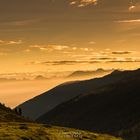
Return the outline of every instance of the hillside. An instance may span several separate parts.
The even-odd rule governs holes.
[[[30,121],[26,119],[15,113],[15,111],[11,110],[11,109],[4,106],[5,105],[0,104],[0,122],[18,122],[16,121],[21,122],[28,122]]]
[[[116,138],[112,136],[100,134],[88,132],[89,131],[82,131],[74,129],[66,128],[55,127],[47,125],[34,124],[28,123],[4,123],[0,124],[0,139],[3,140],[40,140],[82,140],[86,139],[93,140],[123,140],[120,138]]]
[[[94,91],[98,88],[100,88],[104,86],[107,86],[122,79],[124,77],[120,74],[121,75],[117,75],[114,73],[122,73],[118,71],[114,71],[113,73],[108,75],[101,78],[96,78],[88,80],[72,82],[68,82],[60,85],[42,94],[27,101],[19,105],[18,107],[22,108],[23,112],[23,116],[29,117],[29,118],[34,120],[38,118],[44,114],[50,111],[56,107],[57,106],[78,96],[82,94],[90,93],[90,92]]]
[[[134,136],[139,140],[138,137],[140,138],[140,134],[138,130],[140,130],[140,128],[136,125],[140,123],[140,114],[139,110],[140,106],[140,90],[139,86],[140,80],[140,69],[133,71],[126,71],[122,72],[116,71],[106,77],[118,77],[119,80],[116,80],[115,82],[108,85],[104,85],[101,87],[95,89],[97,90],[92,90],[73,99],[58,106],[54,109],[37,119],[40,123],[41,122],[57,125],[62,126],[72,127],[87,130],[106,133],[120,135],[128,139],[129,138],[133,138],[130,140],[134,140]],[[104,81],[105,76],[102,80]],[[138,131],[134,131],[135,129]],[[133,130],[133,134],[131,131]]]

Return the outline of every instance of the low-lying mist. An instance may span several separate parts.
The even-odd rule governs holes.
[[[16,80],[10,81],[10,80],[5,82],[1,81],[0,82],[0,98],[1,102],[12,108],[13,108],[21,103],[38,95],[42,94],[42,93],[47,91],[55,87],[56,86],[65,82],[71,81],[82,80],[89,79],[97,77],[100,77],[105,75],[109,73],[108,71],[108,73],[104,73],[95,75],[94,76],[88,75],[80,76],[70,76],[61,78],[41,79],[40,78],[33,80]]]

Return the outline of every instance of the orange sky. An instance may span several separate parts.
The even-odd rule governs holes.
[[[140,40],[140,0],[68,0],[29,0],[28,2],[24,0],[5,0],[0,2],[0,73],[11,73],[47,71],[52,72],[60,71],[91,70],[99,68],[110,68],[133,69],[140,67],[140,46],[139,48]]]

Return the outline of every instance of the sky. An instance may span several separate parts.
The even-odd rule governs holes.
[[[131,69],[140,68],[140,0],[27,0],[0,0],[0,69],[0,73],[23,73],[45,71],[49,73],[53,72],[57,72],[81,70],[93,70],[99,68],[112,69],[110,68]]]

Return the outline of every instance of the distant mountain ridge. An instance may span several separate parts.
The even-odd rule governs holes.
[[[47,80],[47,78],[41,75],[39,75],[35,77],[34,80]]]
[[[100,68],[94,71],[76,71],[67,76],[67,78],[81,77],[91,76],[91,78],[98,75],[108,74],[114,70],[107,70]]]

